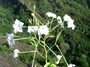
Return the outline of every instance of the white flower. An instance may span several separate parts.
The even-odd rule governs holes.
[[[54,63],[59,64],[59,62],[62,56],[60,55],[58,55],[56,56],[58,60]]]
[[[71,17],[69,15],[65,14],[63,18],[65,22],[66,21],[67,21],[71,20]]]
[[[67,22],[68,26],[66,27],[71,28],[73,29],[71,30],[75,29],[74,20],[70,20]]]
[[[57,17],[56,14],[49,12],[48,13],[47,11],[46,16],[56,18]]]
[[[38,35],[40,36],[44,34],[45,35],[47,35],[49,32],[49,28],[45,25],[41,26],[39,26],[38,29]]]
[[[15,43],[13,38],[14,36],[14,34],[9,34],[7,33],[6,35],[9,46],[12,47]]]
[[[38,26],[28,26],[28,28],[27,32],[29,32],[29,33],[38,31]]]
[[[68,66],[66,67],[75,67],[77,65],[73,64],[68,64]]]
[[[75,29],[75,25],[73,25],[72,28],[73,31]]]
[[[68,28],[72,28],[73,31],[75,28],[74,21],[69,15],[65,14],[63,18],[65,22],[66,20],[68,25],[67,26]]]
[[[16,33],[19,32],[23,32],[22,27],[24,24],[25,23],[21,22],[17,19],[16,19],[14,24],[12,25],[14,29],[15,34]]]
[[[60,16],[58,16],[57,19],[58,23],[60,24],[63,29],[64,27],[64,25]]]
[[[57,19],[59,24],[63,23],[62,22],[62,20],[60,16],[58,16]]]
[[[21,52],[17,49],[16,48],[13,52],[13,56],[14,58],[18,57],[18,53]]]

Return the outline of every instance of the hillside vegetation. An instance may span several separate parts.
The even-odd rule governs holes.
[[[13,32],[12,29],[13,31],[12,24],[14,23],[15,19],[19,19],[20,21],[24,22],[26,26],[30,25],[28,19],[32,18],[31,14],[34,10],[33,6],[36,5],[36,16],[43,24],[45,17],[45,13],[48,12],[52,12],[56,14],[61,16],[63,18],[64,15],[67,14],[71,16],[74,20],[74,22],[76,26],[75,30],[72,31],[71,29],[65,29],[62,33],[62,34],[59,38],[59,39],[58,43],[61,48],[62,51],[65,56],[67,61],[69,62],[67,63],[72,63],[76,65],[76,67],[89,67],[90,65],[90,0],[0,0],[0,39],[3,34],[5,36],[7,32],[9,33]],[[31,63],[31,55],[26,53],[26,58],[24,53],[24,55],[19,57],[18,59],[23,62],[27,64],[29,67],[29,63]],[[7,47],[5,45],[7,45],[7,43],[4,43],[4,45],[0,46],[0,51],[4,52],[8,54],[11,53],[6,51],[7,50],[9,51]],[[42,58],[41,60],[39,56],[37,56],[37,60],[36,62],[40,63],[39,64],[43,65],[44,62]],[[25,41],[21,41],[19,42],[24,43],[28,45],[29,44],[28,42],[30,41],[26,40]],[[19,34],[16,35],[21,35],[21,37],[26,36],[29,34],[25,33],[23,35],[19,33]],[[67,45],[64,44],[68,44],[70,46],[69,50],[66,49]],[[60,65],[63,65],[60,67],[65,67],[64,63],[62,61]],[[54,39],[50,40],[47,42],[53,42]],[[53,50],[54,50],[58,53],[56,48],[53,48]],[[57,28],[56,33],[58,33],[58,29]],[[51,34],[56,34],[54,33],[53,33]],[[50,45],[52,45],[51,43]],[[42,48],[41,50],[43,50]],[[30,60],[28,60],[29,58]]]

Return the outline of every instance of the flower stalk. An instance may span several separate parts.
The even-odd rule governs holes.
[[[39,40],[37,44],[35,42],[35,50],[33,59],[32,63],[32,67],[34,67],[34,63],[37,50],[37,48],[40,42],[40,38],[41,38],[39,35]]]

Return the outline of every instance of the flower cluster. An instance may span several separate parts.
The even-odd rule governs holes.
[[[61,48],[58,48],[57,42],[58,38],[56,38],[54,46],[55,45],[57,47],[60,52],[61,55],[57,55],[51,48],[52,47],[49,47],[46,43],[46,38],[48,38],[50,37],[46,35],[50,35],[49,32],[53,29],[49,29],[53,27],[48,27],[50,26],[48,25],[52,26],[51,25],[53,21],[53,19],[56,19],[59,27],[60,25],[62,29],[69,28],[71,28],[73,31],[75,28],[74,21],[69,15],[65,14],[63,17],[63,19],[59,16],[58,16],[55,14],[51,12],[47,12],[45,15],[49,18],[50,16],[52,19],[50,23],[49,21],[49,25],[45,24],[42,23],[42,25],[28,26],[27,29],[28,27],[27,32],[29,32],[31,34],[35,32],[37,32],[37,33],[39,37],[39,39],[37,39],[38,43],[35,41],[34,42],[35,47],[36,45],[35,49],[33,61],[32,66],[34,64],[35,54],[36,56],[36,51],[38,51],[38,47],[37,49],[38,45],[41,45],[40,43],[42,42],[44,45],[42,45],[43,47],[45,51],[45,55],[46,65],[47,63],[47,47],[48,49],[49,50],[54,54],[57,59],[58,60],[54,63],[59,64],[61,58],[64,58],[65,61],[67,65],[67,67],[73,67],[76,65],[72,64],[68,64],[64,56],[60,49]],[[12,25],[14,29],[15,34],[16,33],[19,32],[23,32],[23,29],[22,28],[24,27],[24,23],[20,21],[17,19],[16,19],[14,24]],[[20,40],[18,39],[14,39],[14,34],[10,33],[12,34],[7,34],[9,33],[6,34],[8,43],[11,48],[15,43],[15,40]],[[18,53],[22,53],[17,49],[16,48],[13,52],[13,56],[14,58],[18,57]],[[43,35],[47,36],[46,37],[45,39],[41,40],[40,41],[40,37]],[[64,23],[67,23],[67,27],[64,26]],[[32,13],[32,16],[35,17],[35,15],[36,14]],[[56,37],[59,37],[58,33]],[[20,38],[23,39],[28,39],[26,38]],[[56,27],[52,28],[55,29]],[[38,22],[39,21],[35,22],[38,23]]]
[[[68,28],[72,28],[73,31],[75,28],[74,21],[69,15],[65,14],[63,18],[63,20],[67,22],[67,26]],[[58,23],[60,24],[63,29],[64,27],[64,23],[61,18],[60,16],[56,16],[56,14],[49,12],[48,13],[47,11],[46,16],[54,18],[56,18]]]
[[[38,34],[39,36],[45,34],[43,35],[47,35],[49,31],[49,28],[45,25],[41,25],[39,26],[28,26],[28,28],[27,32],[31,33],[32,32],[38,31]],[[16,19],[14,24],[13,25],[14,31],[15,33],[19,32],[23,32],[22,28],[24,24],[25,23],[21,22],[17,19]]]

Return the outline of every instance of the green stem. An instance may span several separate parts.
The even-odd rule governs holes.
[[[47,22],[48,17],[47,17],[43,23],[45,24],[46,20]]]
[[[54,44],[50,49],[54,47],[57,42],[57,41],[59,38],[63,30],[67,28],[66,27],[60,31],[56,38],[56,40]],[[50,32],[51,32],[56,28],[60,25],[58,25],[54,27]]]
[[[53,46],[56,46],[61,54],[66,64],[68,65],[68,64],[62,52],[57,44],[56,44],[63,30],[57,34],[56,39],[56,40]]]
[[[66,64],[68,65],[68,63],[65,58],[63,54],[58,45],[56,45],[56,46],[60,52]]]
[[[0,34],[0,38],[6,38],[8,36],[1,36]],[[21,37],[19,36],[13,36],[16,37]]]
[[[33,16],[33,19],[35,19],[35,22],[38,23],[38,22],[43,25],[43,24],[35,15],[31,15]],[[35,24],[38,25],[39,25],[39,24]]]
[[[35,10],[36,6],[34,4],[34,12],[33,10],[34,14],[33,18],[33,24],[35,22],[36,25],[37,22],[34,21],[37,19],[34,17],[35,15]]]
[[[50,23],[50,28],[51,30],[51,26],[54,18],[53,17]]]
[[[33,67],[34,67],[34,62],[36,54],[37,48],[37,46],[36,46],[33,59],[32,66]]]
[[[68,64],[62,52],[57,44],[56,44],[63,30],[58,34],[57,35],[56,40],[54,44],[54,46],[55,44],[61,54],[66,64],[68,65]]]
[[[57,34],[55,43],[54,44],[51,48],[53,48],[56,44],[62,32],[63,31],[59,32],[59,34]]]
[[[52,51],[50,47],[46,45],[46,47],[48,47],[51,52],[56,56],[55,52],[53,50]]]
[[[43,54],[38,53],[40,52],[38,50],[37,52],[41,57],[45,59],[42,55]]]
[[[44,46],[43,46],[45,51],[45,55],[46,65],[47,63],[47,50],[45,44],[46,37],[44,40]]]
[[[30,39],[28,38],[21,38],[17,39],[13,39],[15,40],[19,40]]]
[[[45,41],[44,44],[45,55],[46,65],[47,63],[47,52],[45,44]]]
[[[36,7],[34,4],[34,14],[35,16],[35,11]]]
[[[25,51],[21,52],[18,53],[25,53],[34,52],[36,51]]]
[[[32,63],[32,67],[34,67],[34,62],[37,50],[38,45],[40,42],[40,37],[39,35],[39,40],[37,44],[35,42],[35,50],[33,59]]]
[[[59,24],[57,25],[56,26],[52,28],[50,32],[51,32],[59,26]]]

